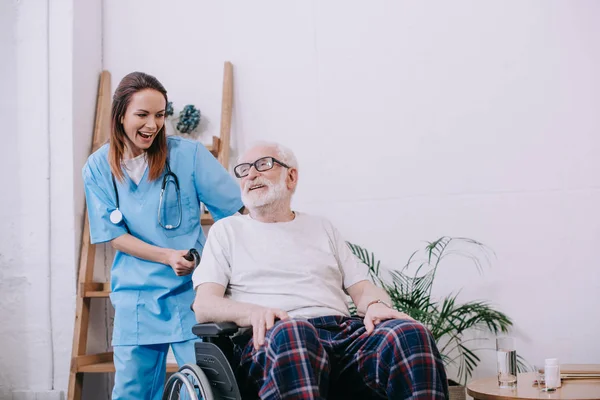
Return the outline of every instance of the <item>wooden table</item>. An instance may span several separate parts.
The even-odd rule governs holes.
[[[534,373],[519,373],[518,378],[517,389],[502,389],[498,387],[498,381],[496,376],[473,381],[467,385],[467,393],[476,400],[497,400],[520,399],[557,399],[580,400],[600,400],[600,379],[572,380],[563,380],[562,387],[553,392],[543,392],[533,385],[534,377]]]

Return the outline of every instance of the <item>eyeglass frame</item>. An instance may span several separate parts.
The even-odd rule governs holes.
[[[241,163],[235,166],[233,170],[236,177],[241,179],[242,178],[248,176],[253,165],[258,172],[264,172],[273,169],[276,163],[283,167],[288,169],[292,167],[282,162],[271,156],[266,156],[260,158],[256,160],[252,163]],[[258,169],[257,164],[260,161],[266,159],[270,159],[268,158],[272,159],[273,162],[271,167],[267,169],[262,170],[262,171]],[[237,168],[243,165],[249,165],[248,171],[246,175],[241,175],[237,172]]]

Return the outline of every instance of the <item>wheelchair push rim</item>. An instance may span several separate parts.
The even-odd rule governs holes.
[[[180,370],[171,376],[167,382],[163,393],[162,400],[177,400],[181,398],[181,394],[182,388],[187,394],[187,399],[192,400],[213,400],[215,399],[212,391],[210,382],[202,370],[197,365],[191,364],[186,364],[179,369]],[[197,396],[199,391],[200,397]]]

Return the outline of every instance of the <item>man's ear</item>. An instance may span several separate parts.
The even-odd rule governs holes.
[[[293,168],[289,168],[286,181],[287,181],[287,185],[288,189],[293,190],[294,190],[297,184],[298,180],[298,171],[297,169],[292,167]]]

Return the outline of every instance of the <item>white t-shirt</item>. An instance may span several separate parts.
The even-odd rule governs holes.
[[[309,318],[328,315],[349,315],[345,289],[360,281],[368,279],[368,268],[354,256],[337,230],[326,219],[296,212],[294,221],[279,223],[265,223],[254,220],[248,215],[237,215],[220,220],[211,227],[199,266],[193,274],[194,289],[202,283],[212,282],[226,287],[226,297],[236,301],[283,309],[292,317],[302,317]]]
[[[148,165],[146,157],[146,153],[143,153],[138,156],[131,159],[126,159],[122,162],[128,174],[132,180],[138,186],[142,178]]]

